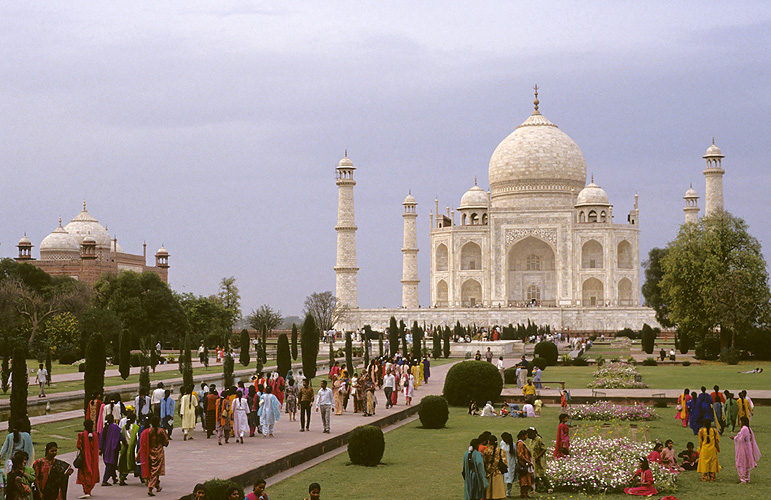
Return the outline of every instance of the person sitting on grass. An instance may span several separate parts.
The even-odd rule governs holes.
[[[661,465],[668,468],[672,472],[677,473],[686,470],[678,465],[676,456],[673,447],[673,441],[670,439],[666,440],[664,448],[661,451]]]
[[[480,416],[482,417],[486,417],[497,416],[497,414],[491,402],[492,401],[488,401],[483,408]]]
[[[468,414],[473,416],[477,416],[481,413],[475,401],[474,400],[470,400],[468,408]]]
[[[502,417],[506,417],[509,415],[508,406],[508,405],[504,403],[501,408],[500,412],[500,416]]]
[[[654,444],[654,448],[648,456],[647,459],[649,463],[661,463],[661,452],[663,449],[663,445],[658,441]]]
[[[678,454],[678,457],[683,459],[681,466],[684,470],[696,470],[698,465],[699,457],[699,452],[695,451],[693,442],[688,442],[686,446],[687,449]]]
[[[652,473],[650,469],[648,461],[644,456],[639,459],[639,467],[635,472],[633,479],[633,484],[638,484],[640,485],[625,488],[623,492],[630,495],[645,496],[657,495],[658,491],[654,486],[654,481]]]
[[[204,485],[199,483],[194,486],[193,493],[184,496],[179,499],[181,500],[206,500],[206,489]]]
[[[258,479],[254,484],[253,491],[246,496],[244,500],[268,500],[268,496],[265,491],[266,485],[266,480],[262,479]]]

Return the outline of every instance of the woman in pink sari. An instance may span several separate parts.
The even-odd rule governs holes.
[[[563,413],[559,417],[559,422],[555,447],[553,454],[554,458],[558,458],[569,455],[569,426],[567,425],[568,415]]]
[[[735,449],[735,462],[738,474],[742,483],[749,483],[751,469],[755,468],[761,456],[761,454],[754,437],[754,434],[749,426],[749,419],[745,416],[740,417],[741,429],[737,435],[733,437]]]
[[[629,487],[624,489],[624,493],[631,495],[646,496],[656,495],[658,492],[654,485],[654,479],[649,467],[648,460],[642,456],[639,460],[640,467],[635,473],[633,480],[637,484],[639,481],[639,486]]]
[[[687,402],[692,399],[690,395],[690,390],[686,388],[683,393],[678,397],[677,406],[677,411],[675,417],[677,419],[681,419],[683,427],[687,427],[689,420],[689,414],[687,406]]]
[[[83,456],[84,459],[83,464],[78,470],[76,483],[82,485],[84,494],[79,498],[90,498],[92,490],[99,479],[99,436],[94,430],[93,420],[87,419],[84,422],[84,431],[80,432],[77,438],[76,447]]]

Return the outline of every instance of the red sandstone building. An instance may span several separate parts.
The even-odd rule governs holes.
[[[96,283],[104,273],[116,274],[122,271],[133,271],[138,273],[149,271],[157,274],[164,282],[168,283],[169,253],[162,246],[155,255],[155,266],[147,266],[146,243],[143,255],[135,255],[124,252],[122,247],[117,242],[117,238],[111,239],[106,229],[86,211],[86,205],[84,201],[83,210],[63,228],[60,219],[58,227],[50,234],[43,239],[39,246],[40,258],[35,260],[32,256],[32,243],[26,236],[22,237],[17,246],[19,253],[15,260],[31,264],[54,276],[65,275],[92,285]]]

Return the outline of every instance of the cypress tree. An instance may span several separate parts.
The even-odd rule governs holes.
[[[413,358],[420,361],[422,358],[422,329],[418,325],[416,320],[413,327]]]
[[[26,342],[18,342],[13,352],[12,379],[12,387],[10,399],[10,408],[9,429],[13,428],[14,423],[22,421],[22,430],[29,432],[31,428],[27,412],[28,382],[26,359],[27,353]]]
[[[262,330],[262,348],[263,346],[262,360],[263,364],[267,363],[267,328],[264,324]]]
[[[444,358],[449,358],[450,352],[450,337],[451,335],[449,326],[446,326],[444,330],[444,344],[443,348],[444,352],[443,351]]]
[[[231,387],[235,385],[234,378],[234,361],[233,357],[230,353],[226,353],[224,357],[223,366],[224,381],[224,385],[226,389]]]
[[[102,394],[104,390],[104,377],[106,366],[105,346],[103,336],[99,333],[93,333],[88,340],[85,359],[84,388],[84,409],[93,394]]]
[[[249,350],[251,342],[249,334],[246,328],[241,330],[240,337],[240,347],[239,362],[244,366],[248,366],[250,359],[250,355]]]
[[[370,359],[369,354],[369,348],[370,344],[369,343],[369,339],[365,336],[364,342],[363,357],[363,361],[365,369],[369,366]]]
[[[379,355],[382,358],[384,355],[384,341],[382,333],[379,333],[378,339]]]
[[[335,360],[334,353],[334,341],[330,338],[329,345],[329,367],[331,368],[334,364]]]
[[[130,348],[131,349],[129,333],[125,331],[120,333],[119,340],[119,354],[118,358],[119,362],[119,372],[122,379],[126,380],[130,374],[131,356]]]
[[[156,344],[155,339],[151,337],[150,345],[150,367],[154,373],[159,361],[157,353],[155,346]]]
[[[350,332],[345,332],[345,350],[346,366],[350,374],[353,374],[354,370],[353,369],[353,350],[351,334]]]
[[[291,355],[289,341],[286,334],[283,333],[279,335],[277,343],[277,369],[280,376],[285,378],[288,372],[291,368]]]
[[[319,333],[312,315],[308,312],[301,327],[301,337],[302,357],[303,373],[306,378],[313,379],[316,375],[316,365],[319,348]]]
[[[291,347],[292,359],[296,361],[298,357],[298,330],[296,324],[292,323],[291,342]]]
[[[392,358],[398,349],[399,336],[398,335],[398,328],[396,320],[394,316],[391,316],[389,324],[389,331],[388,335],[389,341],[389,354]]]
[[[47,372],[48,372],[47,384],[49,387],[51,383],[52,373],[52,360],[51,351],[49,348],[46,353],[45,366]]]
[[[183,387],[190,389],[194,385],[193,376],[192,356],[190,341],[188,332],[184,335],[182,357],[184,358],[183,377]]]
[[[408,349],[406,336],[405,331],[406,333],[406,326],[403,320],[399,320],[399,334],[401,339],[402,345],[402,352],[405,357],[408,357]]]
[[[9,359],[11,356],[11,345],[8,334],[4,332],[2,338],[2,343],[0,343],[0,347],[2,347],[2,370],[0,375],[3,393],[7,393],[10,387],[9,384],[9,380],[11,376],[11,371],[9,363]]]
[[[442,348],[441,347],[441,339],[438,331],[434,328],[432,337],[433,343],[432,353],[434,359],[438,359],[440,357]]]

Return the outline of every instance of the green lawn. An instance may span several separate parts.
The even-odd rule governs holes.
[[[419,419],[386,434],[386,450],[381,465],[373,468],[354,466],[349,463],[348,455],[344,453],[276,484],[268,480],[268,493],[274,498],[303,498],[311,481],[322,484],[323,498],[376,499],[390,500],[396,498],[430,499],[463,498],[463,483],[460,473],[463,455],[470,440],[486,429],[499,436],[504,430],[514,434],[524,426],[535,425],[548,443],[555,439],[559,408],[544,408],[542,418],[529,420],[469,417],[463,409],[452,409],[447,428],[439,430],[421,429]],[[753,484],[740,486],[733,462],[733,443],[725,433],[721,442],[720,460],[723,467],[716,483],[702,483],[696,471],[680,474],[678,491],[673,494],[680,500],[712,499],[716,498],[771,499],[771,466],[766,458],[752,474]],[[651,439],[673,439],[678,451],[694,438],[690,429],[684,428],[671,415],[671,409],[662,411],[663,419],[644,424]],[[753,424],[759,446],[763,452],[771,448],[771,421],[767,408],[758,408]],[[537,498],[566,500],[572,498],[631,498],[622,494],[590,495],[574,492],[558,492],[554,494],[538,494]]]
[[[771,388],[771,362],[744,362],[734,366],[718,362],[703,362],[697,365],[684,366],[680,365],[644,366],[638,364],[636,368],[643,378],[643,382],[653,389],[698,389],[703,385],[710,389],[717,384],[723,389],[728,389],[735,393],[742,389],[750,390],[765,390]],[[596,366],[578,367],[553,366],[546,369],[543,373],[543,381],[567,381],[566,388],[586,388],[588,383],[592,381]],[[741,374],[737,372],[750,370],[756,367],[762,367],[765,371],[760,374]]]

